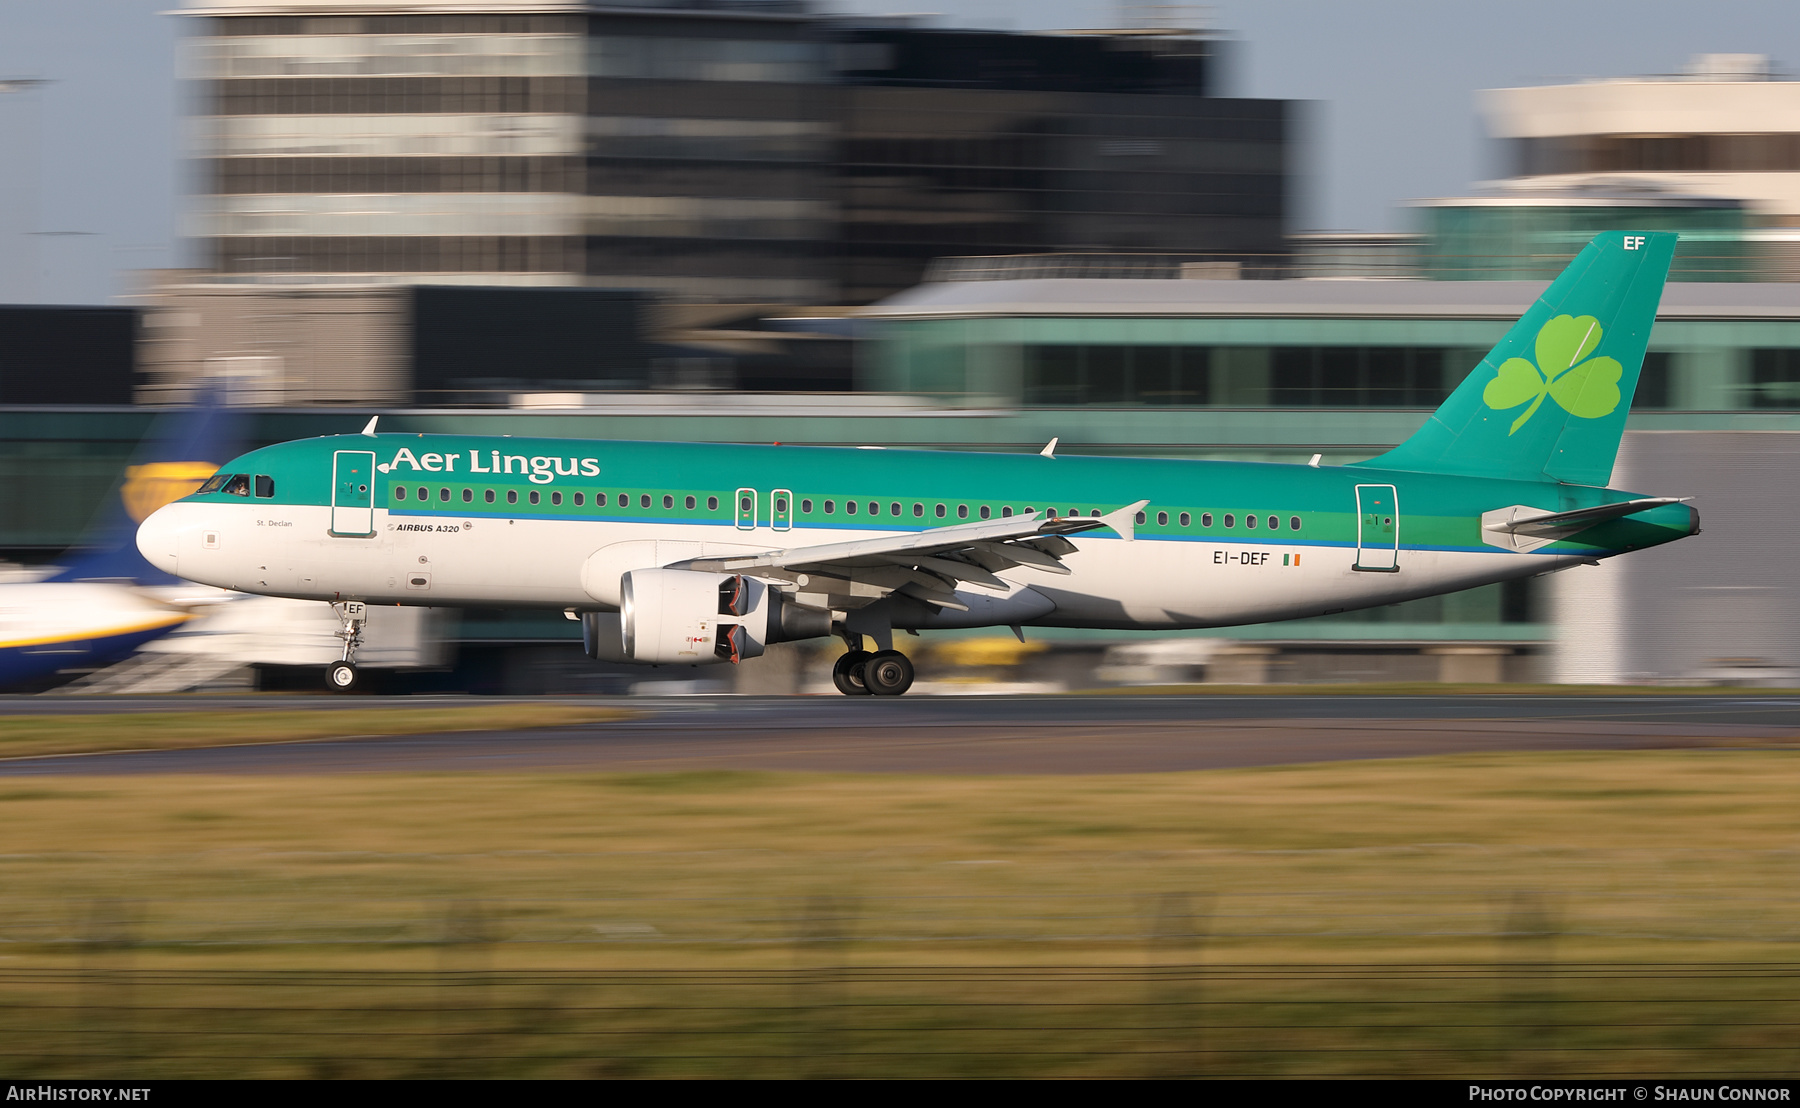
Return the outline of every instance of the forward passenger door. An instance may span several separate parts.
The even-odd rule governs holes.
[[[374,534],[373,515],[375,453],[367,451],[335,451],[334,455],[330,534],[342,537],[368,537]]]

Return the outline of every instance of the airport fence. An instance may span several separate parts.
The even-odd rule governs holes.
[[[1555,893],[1520,892],[1500,900],[1444,888],[1355,893],[1079,895],[902,897],[871,895],[468,899],[246,897],[32,900],[0,903],[0,1071],[10,1077],[617,1077],[1114,1076],[1781,1077],[1800,1069],[1800,977],[1793,893],[1775,888],[1721,906],[1650,894],[1602,913]]]

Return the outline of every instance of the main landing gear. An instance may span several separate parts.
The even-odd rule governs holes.
[[[364,602],[349,601],[336,606],[341,626],[335,634],[345,642],[341,660],[331,664],[327,671],[327,685],[334,692],[346,693],[352,691],[357,682],[358,674],[355,664],[355,655],[361,643],[362,632],[366,623],[366,606]]]
[[[897,696],[907,692],[914,680],[914,667],[906,655],[894,650],[883,650],[872,653],[858,649],[852,649],[838,659],[833,668],[833,682],[842,694],[849,695]]]

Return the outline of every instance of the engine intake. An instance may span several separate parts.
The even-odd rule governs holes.
[[[589,656],[602,660],[651,664],[701,665],[738,662],[761,655],[768,644],[830,635],[830,613],[797,606],[762,582],[746,576],[668,569],[638,569],[625,573],[620,584],[619,614],[591,612],[582,615],[584,646]]]

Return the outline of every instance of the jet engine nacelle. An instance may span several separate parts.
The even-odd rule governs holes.
[[[767,587],[754,579],[733,575],[666,569],[640,569],[624,573],[620,588],[621,648],[629,661],[657,664],[710,664],[760,656],[766,640]]]
[[[583,615],[584,645],[589,656],[602,660],[648,664],[704,665],[740,661],[762,655],[767,644],[830,635],[830,613],[799,607],[762,582],[745,576],[669,569],[636,569],[622,575],[619,614],[591,612]]]

